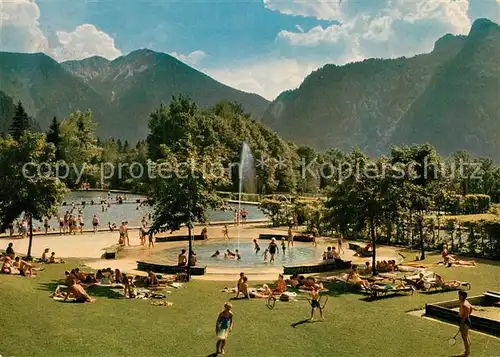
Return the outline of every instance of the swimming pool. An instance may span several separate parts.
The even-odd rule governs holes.
[[[123,221],[128,221],[130,227],[140,226],[142,217],[149,215],[151,209],[147,206],[134,203],[117,204],[115,198],[115,194],[110,195],[112,204],[103,211],[100,199],[107,199],[107,195],[101,192],[87,191],[88,192],[76,191],[68,194],[63,200],[68,205],[60,207],[59,211],[59,215],[63,215],[67,211],[71,211],[72,208],[71,203],[75,204],[74,214],[78,215],[80,209],[85,221],[85,228],[91,229],[91,220],[94,214],[100,219],[101,226],[105,226],[109,222],[119,225]],[[226,221],[233,221],[233,211],[221,211],[209,210],[207,214],[209,222]],[[251,220],[258,219],[264,219],[265,215],[260,209],[258,205],[241,204],[241,208],[248,211],[248,215],[247,219]],[[136,199],[145,200],[143,196],[128,194],[128,201],[135,201]],[[49,222],[50,226],[59,229],[58,221],[58,217],[54,217]],[[33,226],[42,226],[42,222],[35,222]],[[233,209],[237,208],[237,204],[229,204]],[[84,207],[80,204],[85,201],[87,203]],[[95,204],[91,205],[91,200],[94,200]]]
[[[203,266],[236,267],[254,267],[285,266],[311,264],[316,264],[322,261],[322,256],[323,252],[322,248],[314,248],[312,244],[302,243],[295,243],[295,246],[289,248],[286,246],[284,255],[280,245],[279,254],[276,255],[274,264],[269,262],[269,253],[267,261],[264,261],[263,252],[269,246],[270,240],[258,240],[261,250],[256,254],[253,243],[243,242],[239,243],[231,241],[228,244],[223,241],[211,242],[202,242],[198,241],[194,242],[193,251],[197,254],[198,265]],[[156,258],[160,261],[176,261],[181,248],[182,247],[163,250],[156,253]],[[224,259],[224,252],[228,249],[234,252],[238,249],[241,256],[241,260],[229,259]],[[217,257],[211,257],[218,249],[221,254]],[[187,251],[188,242],[186,242],[185,246]]]

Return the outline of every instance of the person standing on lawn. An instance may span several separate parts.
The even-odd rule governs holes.
[[[228,301],[224,305],[224,309],[219,315],[216,322],[216,334],[217,338],[216,347],[216,354],[224,354],[228,335],[232,331],[233,325],[233,314],[231,310],[232,306]]]
[[[470,355],[470,344],[471,346],[469,331],[471,327],[471,322],[470,317],[472,313],[473,309],[471,304],[467,300],[467,292],[463,291],[459,291],[458,294],[460,302],[459,316],[460,318],[460,331],[464,344],[465,350],[463,356],[465,357]]]

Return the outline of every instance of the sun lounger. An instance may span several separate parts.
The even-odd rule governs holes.
[[[383,285],[381,284],[373,284],[370,289],[362,288],[361,292],[374,298],[381,296],[385,296],[388,294],[398,294],[413,295],[415,289],[412,287],[398,287],[394,285],[388,284]]]
[[[414,266],[402,265],[398,265],[397,267],[397,271],[406,272],[413,272],[422,271],[426,269],[427,268]]]
[[[460,281],[456,284],[451,285],[451,282],[444,282],[444,285],[440,285],[436,283],[438,282],[433,281],[433,282],[426,283],[424,286],[426,290],[430,291],[430,290],[434,289],[434,291],[445,291],[466,290],[470,290],[471,288],[471,284],[467,282],[460,282]]]
[[[337,260],[332,262],[316,264],[316,265],[293,266],[289,267],[284,267],[284,274],[288,275],[297,274],[305,274],[325,272],[333,271],[337,270],[350,269],[352,262],[348,261]]]

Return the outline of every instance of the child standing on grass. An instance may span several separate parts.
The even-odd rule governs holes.
[[[232,306],[228,301],[224,306],[224,309],[219,315],[216,322],[216,336],[217,340],[216,345],[216,354],[225,354],[225,348],[228,335],[232,330],[233,326],[233,314],[231,310]]]
[[[314,313],[316,309],[319,309],[320,313],[321,319],[324,319],[322,308],[319,299],[319,291],[314,285],[312,288],[311,295],[311,299],[310,303],[312,308],[311,313],[310,321],[314,321]]]

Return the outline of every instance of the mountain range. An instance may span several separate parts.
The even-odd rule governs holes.
[[[0,88],[6,96],[23,103],[28,113],[34,117],[41,127],[46,129],[54,116],[62,120],[72,110],[92,110],[94,118],[98,124],[98,134],[102,137],[112,137],[135,141],[147,137],[149,113],[163,104],[169,104],[173,95],[182,94],[188,95],[201,107],[211,106],[224,99],[240,103],[245,111],[256,117],[260,118],[269,104],[267,100],[255,94],[245,93],[222,84],[169,55],[148,50],[138,50],[112,61],[99,57],[93,57],[82,60],[59,63],[43,53],[31,54],[0,52]]]
[[[20,100],[43,129],[47,128],[53,116],[63,119],[70,111],[91,109],[97,122],[100,136],[120,138],[134,141],[145,138],[148,132],[148,114],[162,103],[169,104],[172,94],[188,94],[202,107],[210,106],[223,99],[240,103],[246,112],[259,119],[285,139],[320,150],[335,148],[347,151],[356,146],[371,155],[385,154],[392,144],[407,144],[429,142],[435,146],[439,153],[446,155],[458,150],[467,150],[476,155],[487,155],[500,162],[500,26],[486,19],[477,19],[467,36],[446,35],[437,41],[432,52],[408,58],[386,59],[371,59],[342,66],[326,65],[310,74],[297,89],[284,91],[271,103],[256,94],[246,93],[229,87],[192,68],[169,55],[148,50],[138,50],[111,61],[98,57],[59,63],[44,54],[28,54],[0,52],[0,124],[3,132],[8,128],[13,102]]]
[[[477,19],[467,36],[446,35],[437,41],[432,52],[410,58],[386,59],[371,59],[343,66],[327,65],[309,75],[297,89],[283,92],[272,103],[264,115],[263,122],[288,140],[320,149],[335,148],[350,150],[355,146],[372,155],[379,155],[387,152],[391,144],[408,144],[429,142],[435,146],[440,154],[447,155],[457,150],[467,150],[476,155],[486,155],[500,161],[500,26],[486,19]]]

